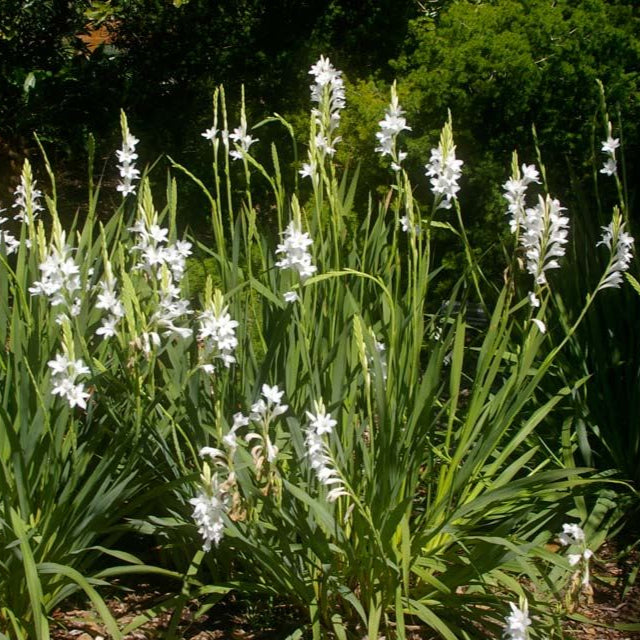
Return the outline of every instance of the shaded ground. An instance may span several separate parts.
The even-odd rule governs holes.
[[[637,550],[620,562],[616,562],[614,550],[610,547],[603,547],[598,552],[599,561],[592,567],[593,602],[581,604],[574,614],[574,620],[569,619],[564,626],[565,636],[574,640],[640,640],[640,631],[628,627],[640,624],[640,576],[631,584],[634,573],[638,572],[640,554]],[[196,619],[199,603],[195,601],[188,603],[181,616],[176,637],[186,640],[282,640],[298,626],[300,613],[283,603],[240,599],[231,594]],[[51,631],[53,640],[105,640],[109,637],[92,608],[70,607],[55,612]],[[121,598],[108,600],[109,607],[122,628],[139,616],[155,607],[170,595],[156,589],[149,585],[142,584]],[[150,614],[150,620],[134,632],[125,636],[127,640],[161,640],[166,636],[171,617],[170,613],[162,613],[154,616]],[[430,636],[414,631],[409,637],[413,640],[431,640]]]

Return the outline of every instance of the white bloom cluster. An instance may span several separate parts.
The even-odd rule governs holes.
[[[438,147],[431,150],[431,154],[429,164],[425,165],[427,177],[430,177],[431,189],[438,201],[438,208],[450,209],[452,205],[452,200],[460,188],[457,182],[461,176],[461,169],[463,162],[455,158],[455,146],[452,145],[444,152],[442,142]]]
[[[270,422],[275,418],[285,413],[289,406],[281,403],[284,391],[279,390],[278,385],[272,386],[262,384],[262,396],[251,407],[251,412],[249,418],[251,422],[258,423],[262,428],[262,433],[250,432],[244,437],[247,443],[257,439],[258,443],[252,448],[251,453],[257,468],[261,468],[265,454],[269,463],[275,461],[279,450],[277,446],[272,443],[269,432]]]
[[[14,204],[12,205],[17,211],[14,215],[14,220],[24,222],[28,225],[30,222],[28,212],[29,208],[31,210],[32,218],[36,218],[39,212],[43,210],[40,200],[42,196],[42,192],[35,188],[36,180],[30,180],[31,173],[29,168],[28,176],[22,171],[20,184],[16,188],[14,192]]]
[[[395,82],[391,91],[391,102],[389,106],[386,110],[384,120],[379,121],[380,131],[375,133],[380,145],[374,149],[380,153],[383,157],[387,155],[391,156],[392,162],[391,166],[394,171],[400,171],[402,161],[406,158],[406,152],[397,150],[396,144],[398,135],[404,130],[412,130],[407,126],[403,111],[398,102]]]
[[[152,319],[165,331],[164,336],[176,335],[186,338],[192,335],[191,329],[175,325],[175,320],[191,313],[188,300],[182,299],[179,284],[186,270],[186,259],[191,253],[191,243],[184,241],[178,241],[173,244],[167,244],[168,230],[159,226],[157,212],[149,212],[141,208],[141,214],[129,230],[138,234],[138,243],[132,248],[140,252],[140,261],[133,267],[159,280],[160,300]]]
[[[314,243],[307,232],[303,233],[298,225],[292,220],[283,233],[284,239],[283,243],[278,244],[275,254],[284,254],[283,258],[275,263],[281,269],[291,268],[296,270],[303,281],[317,271],[317,267],[311,263],[312,258],[307,249]]]
[[[53,385],[51,394],[65,397],[71,409],[76,406],[86,409],[86,401],[89,395],[84,389],[84,384],[76,382],[78,377],[89,373],[89,370],[81,359],[76,360],[70,357],[66,346],[63,346],[63,352],[56,355],[54,360],[49,361],[48,365],[52,372],[52,381]]]
[[[188,300],[181,297],[181,291],[179,287],[174,284],[168,270],[164,267],[163,272],[164,274],[160,286],[160,297],[158,302],[158,306],[151,319],[156,322],[158,327],[164,330],[163,337],[177,336],[184,339],[189,338],[192,334],[192,328],[175,325],[175,321],[183,318],[192,313],[189,307],[190,304]]]
[[[250,419],[255,422],[262,421],[266,421],[281,415],[287,411],[288,405],[281,404],[282,398],[284,391],[279,389],[277,385],[271,386],[263,383],[261,391],[263,398],[259,398],[251,407]]]
[[[5,246],[6,254],[10,255],[18,250],[20,243],[11,232],[10,230],[6,229],[0,229],[0,237]],[[7,222],[8,218],[6,217],[0,216],[0,226]],[[0,214],[6,210],[4,209],[0,209]]]
[[[195,498],[190,499],[190,503],[193,507],[192,515],[198,527],[198,531],[203,539],[203,551],[210,551],[212,543],[217,547],[222,539],[224,532],[224,516],[227,511],[229,502],[227,494],[220,482],[217,473],[210,475],[208,464],[203,465],[205,470],[202,477],[203,485]],[[208,455],[209,451],[203,450],[200,455]]]
[[[605,161],[603,167],[599,170],[602,173],[609,176],[616,174],[617,170],[616,150],[620,145],[619,138],[612,138],[612,125],[610,121],[608,124],[608,139],[602,142],[602,150],[606,155],[607,159]]]
[[[520,242],[525,250],[527,271],[533,275],[537,284],[543,284],[547,282],[545,271],[560,266],[557,258],[564,256],[565,252],[565,245],[568,241],[568,231],[569,219],[560,213],[566,209],[560,205],[559,201],[548,196],[544,199],[538,196],[538,204],[534,207],[526,209],[523,223],[523,232],[520,237]]]
[[[316,147],[331,157],[335,152],[335,145],[341,140],[341,136],[333,136],[340,122],[340,112],[345,106],[345,96],[344,83],[341,77],[342,72],[335,69],[328,58],[321,57],[311,68],[309,74],[314,76],[315,83],[310,85],[312,102],[319,104],[320,108],[314,108],[312,112],[319,129],[315,139]]]
[[[129,230],[138,234],[138,243],[132,248],[141,252],[141,260],[135,265],[135,269],[143,270],[149,274],[161,279],[162,275],[162,265],[166,265],[170,271],[174,282],[180,282],[186,270],[186,258],[191,255],[191,243],[184,241],[177,241],[173,244],[167,244],[168,229],[159,226],[157,214],[155,211],[151,216],[141,215]]]
[[[405,215],[399,218],[399,223],[401,227],[403,232],[408,232],[416,234],[419,234],[421,230],[420,224],[416,224],[412,225],[410,221],[408,216]]]
[[[313,181],[317,175],[316,170],[317,168],[316,163],[311,160],[309,161],[311,162],[302,164],[302,169],[300,169],[298,173],[303,177],[310,177]]]
[[[36,188],[36,181],[32,177],[31,167],[29,161],[25,160],[20,178],[20,183],[16,188],[14,192],[14,201],[12,208],[17,209],[13,216],[13,221],[22,222],[30,226],[31,220],[35,219],[43,208],[39,201],[42,196],[42,192]],[[4,242],[7,256],[16,253],[20,245],[20,242],[9,229],[0,229],[0,237]],[[0,216],[0,226],[7,222],[9,218]],[[26,246],[31,248],[31,241],[26,238]],[[7,211],[4,209],[0,209],[0,213]]]
[[[117,190],[125,197],[136,192],[136,187],[133,183],[140,178],[140,172],[135,166],[135,161],[139,156],[135,152],[135,148],[139,140],[136,138],[125,128],[123,134],[122,148],[116,151],[117,156],[120,164],[118,165],[121,181],[117,186]]]
[[[228,307],[221,304],[216,305],[214,300],[214,304],[205,309],[199,316],[200,328],[197,338],[202,345],[203,356],[207,358],[218,359],[222,361],[225,367],[230,367],[236,360],[233,354],[238,343],[235,333],[238,322],[232,319],[228,311]],[[202,366],[209,373],[213,373],[215,368],[213,364],[208,363]]]
[[[229,134],[228,137],[235,143],[236,149],[229,152],[230,157],[237,159],[242,159],[248,153],[250,146],[259,140],[257,138],[253,138],[250,134],[247,134],[247,124],[243,120],[240,127],[234,129],[233,133]]]
[[[521,175],[516,164],[516,170],[515,174],[511,176],[503,186],[505,192],[504,197],[508,203],[507,214],[511,216],[509,221],[511,233],[515,233],[524,222],[525,218],[526,192],[529,184],[533,182],[540,184],[539,173],[534,164],[529,165],[523,164]]]
[[[239,412],[233,415],[233,424],[228,433],[223,436],[223,441],[228,448],[231,454],[233,454],[237,447],[237,437],[236,433],[240,428],[248,425],[250,421],[248,417]]]
[[[617,209],[609,225],[602,227],[602,235],[601,239],[595,246],[604,245],[611,251],[611,257],[604,275],[598,288],[598,290],[611,287],[615,288],[619,288],[623,280],[622,273],[628,270],[633,255],[632,250],[634,238],[624,230],[625,226]]]
[[[506,624],[504,628],[503,636],[508,640],[526,640],[528,635],[528,627],[532,624],[528,614],[528,604],[525,598],[524,604],[521,609],[513,603],[510,603],[511,613],[505,619]]]
[[[218,134],[227,150],[229,146],[229,138],[231,137],[227,129],[219,130],[214,126],[206,130],[200,135],[213,143],[215,149],[217,149],[218,141]],[[238,134],[237,141],[241,142],[243,128],[241,127],[235,130],[233,134]],[[250,145],[259,140],[250,137],[249,135],[250,141],[247,147],[247,139],[245,142],[246,149],[247,151]],[[244,124],[245,135],[246,137],[246,124]]]
[[[582,584],[584,588],[589,588],[589,559],[593,556],[593,552],[587,548],[585,536],[583,529],[578,524],[564,524],[563,525],[563,531],[559,534],[558,539],[563,546],[579,545],[581,549],[579,553],[572,553],[567,556],[570,565],[575,566],[582,562],[583,564],[582,570],[583,570]]]
[[[213,141],[217,138],[218,131],[215,127],[215,126],[205,130],[201,135],[203,137],[208,140]]]
[[[558,539],[563,546],[567,546],[581,543],[585,541],[585,537],[584,532],[580,526],[576,524],[565,524],[563,526],[563,530],[561,534],[559,534]]]
[[[97,300],[95,307],[107,312],[107,317],[102,319],[101,325],[96,331],[96,335],[101,335],[105,339],[116,335],[116,326],[124,315],[124,309],[116,293],[117,280],[112,277],[108,277],[99,282],[99,287],[102,293],[98,293]]]
[[[80,276],[80,270],[71,256],[72,250],[66,243],[66,233],[60,230],[56,240],[50,247],[48,256],[40,263],[39,268],[41,272],[41,280],[34,282],[28,291],[33,295],[42,295],[48,298],[52,307],[62,306],[74,316],[79,314],[81,301],[75,294],[81,289]],[[59,324],[63,316],[64,312],[57,319]]]
[[[324,405],[322,401],[315,403],[316,414],[306,411],[310,423],[306,430],[305,443],[309,460],[318,480],[321,484],[331,488],[327,495],[327,501],[332,502],[342,495],[348,495],[340,475],[334,467],[328,447],[324,441],[322,435],[331,433],[337,422],[325,409]]]

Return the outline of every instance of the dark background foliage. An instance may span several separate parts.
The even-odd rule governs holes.
[[[141,140],[141,158],[150,163],[164,152],[198,170],[206,171],[209,153],[199,134],[210,125],[210,99],[215,86],[224,84],[229,98],[231,127],[237,126],[240,86],[245,85],[250,125],[275,111],[292,120],[304,141],[307,131],[309,66],[324,52],[346,76],[350,109],[343,120],[340,160],[352,164],[362,161],[361,199],[365,199],[373,179],[388,175],[386,165],[373,155],[373,133],[388,101],[388,84],[397,77],[401,101],[413,130],[405,137],[413,179],[427,199],[428,182],[419,178],[448,110],[452,112],[459,157],[464,158],[463,208],[479,253],[497,252],[504,222],[500,185],[507,177],[512,149],[526,162],[536,161],[531,127],[535,124],[552,192],[570,207],[592,186],[593,170],[601,161],[598,141],[605,137],[596,78],[603,81],[616,134],[623,138],[630,195],[638,179],[638,125],[640,113],[640,18],[634,1],[510,0],[419,2],[415,0],[101,0],[2,0],[0,4],[0,200],[6,203],[23,157],[37,151],[31,132],[37,131],[68,187],[81,186],[85,172],[84,145],[89,131],[96,135],[108,178],[113,172],[113,150],[119,146],[118,111],[125,108],[132,129]],[[268,143],[255,150],[268,158]],[[268,142],[270,131],[260,130],[261,141]]]

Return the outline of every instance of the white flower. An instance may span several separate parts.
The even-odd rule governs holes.
[[[535,293],[536,292],[529,292],[528,295],[528,299],[530,304],[532,308],[536,308],[540,307],[540,301]]]
[[[558,537],[560,542],[563,546],[567,546],[584,542],[585,538],[584,532],[580,526],[576,524],[563,524],[563,532]]]
[[[563,531],[558,537],[561,544],[565,546],[578,545],[582,550],[578,553],[571,553],[566,556],[571,567],[581,565],[582,579],[582,584],[584,588],[588,588],[590,576],[589,562],[593,555],[593,551],[587,548],[584,531],[577,524],[563,524]]]
[[[159,289],[160,297],[155,311],[151,318],[158,328],[164,329],[163,337],[177,336],[184,339],[189,338],[192,334],[192,329],[187,327],[183,327],[176,325],[174,321],[192,313],[189,307],[190,304],[188,300],[180,298],[180,289],[174,285],[168,271],[165,266]]]
[[[41,280],[34,282],[28,291],[33,295],[42,295],[48,298],[52,307],[65,306],[70,312],[76,302],[75,293],[81,290],[80,275],[80,270],[71,257],[72,250],[66,243],[65,231],[60,231],[56,239],[49,249],[49,254],[39,266],[41,273]]]
[[[203,539],[203,551],[210,551],[212,543],[217,547],[224,536],[224,522],[223,517],[227,510],[228,498],[226,494],[221,488],[217,474],[214,474],[208,487],[201,489],[195,498],[190,499],[190,504],[194,507],[192,515],[198,527],[198,531]]]
[[[611,287],[615,288],[619,288],[623,280],[622,273],[628,270],[633,254],[632,250],[634,241],[634,238],[625,232],[625,223],[623,223],[617,208],[614,212],[613,218],[609,225],[602,227],[602,235],[601,239],[595,246],[604,245],[611,251],[611,256],[605,272],[598,287],[598,290]]]
[[[600,172],[609,176],[614,175],[617,171],[616,150],[620,145],[619,138],[612,138],[612,125],[610,121],[608,124],[608,136],[606,140],[602,142],[602,151],[606,154],[607,158],[603,166],[600,170]]]
[[[565,252],[565,245],[568,241],[568,233],[569,219],[560,213],[565,210],[556,199],[552,199],[547,195],[546,200],[539,196],[537,205],[526,210],[520,242],[525,250],[527,271],[534,276],[536,283],[544,285],[547,281],[545,271],[560,266],[557,258],[564,256]]]
[[[380,131],[375,133],[380,145],[374,149],[383,156],[387,155],[391,156],[392,162],[392,167],[395,171],[399,171],[402,160],[406,157],[406,153],[397,151],[396,146],[397,136],[404,130],[411,130],[404,117],[404,112],[398,102],[395,81],[391,90],[391,102],[389,106],[386,110],[384,120],[379,121]]]
[[[223,441],[228,448],[233,452],[237,447],[237,440],[236,431],[242,427],[248,425],[250,421],[248,417],[239,412],[234,415],[234,420],[233,425],[229,432],[223,437]]]
[[[214,126],[210,128],[205,130],[200,136],[204,137],[209,140],[214,140],[217,134],[217,130]]]
[[[332,502],[342,495],[348,495],[341,477],[334,467],[329,450],[322,438],[323,434],[331,432],[336,423],[325,411],[324,405],[321,401],[315,403],[316,413],[306,412],[311,424],[306,428],[305,443],[310,464],[315,473],[317,478],[320,483],[331,488],[327,495],[327,501]]]
[[[78,377],[88,374],[90,371],[81,359],[76,360],[70,359],[67,347],[63,345],[63,352],[56,355],[54,360],[49,361],[48,365],[52,372],[52,395],[58,395],[65,397],[71,409],[76,406],[86,409],[86,401],[89,397],[89,393],[85,392],[83,384],[76,381]]]
[[[125,314],[124,309],[115,291],[117,281],[112,277],[108,277],[98,283],[101,291],[98,295],[95,307],[109,312],[109,315],[101,320],[101,326],[96,331],[96,335],[102,335],[104,339],[116,335],[116,326]]]
[[[614,154],[616,149],[620,146],[619,139],[617,138],[613,139],[610,135],[605,142],[603,140],[602,147],[602,151],[609,154]]]
[[[316,147],[327,155],[333,155],[335,151],[335,145],[340,141],[340,137],[334,134],[340,122],[340,112],[345,106],[345,99],[344,84],[341,76],[341,72],[335,69],[328,58],[321,56],[317,63],[311,67],[309,74],[314,76],[315,82],[311,87],[311,100],[318,104],[320,108],[312,110],[318,130],[315,140]]]
[[[302,169],[300,169],[298,173],[299,173],[301,177],[309,177],[313,179],[316,175],[316,165],[312,161],[308,163],[302,163]]]
[[[101,320],[101,325],[96,331],[96,335],[103,336],[104,339],[115,336],[117,334],[116,325],[120,322],[120,318],[114,315],[110,315]]]
[[[213,461],[220,459],[224,460],[224,452],[217,448],[205,446],[200,449],[199,454],[201,458],[209,457]]]
[[[532,318],[531,321],[538,329],[542,334],[546,334],[546,324],[540,319],[536,318]]]
[[[504,197],[508,203],[507,213],[511,216],[509,223],[511,232],[515,233],[519,226],[523,225],[525,218],[525,199],[528,186],[531,182],[539,183],[539,172],[534,165],[522,165],[522,175],[518,169],[516,160],[514,160],[515,170],[515,175],[511,176],[503,186],[505,192]]]
[[[284,391],[279,390],[277,385],[272,386],[272,387],[266,384],[262,384],[262,394],[267,401],[274,404],[280,404],[282,396]]]
[[[246,127],[246,123],[243,122],[240,127],[234,129],[233,133],[229,134],[229,138],[235,142],[236,149],[228,154],[235,159],[242,159],[248,152],[251,145],[258,141],[258,139],[254,139],[251,135],[247,134]]]
[[[13,235],[9,230],[0,230],[0,237],[4,243],[7,256],[17,252],[20,245],[20,242]]]
[[[261,422],[266,423],[272,418],[279,416],[287,411],[288,405],[280,404],[284,391],[279,390],[278,385],[270,386],[264,383],[262,386],[262,395],[264,399],[260,398],[251,406],[251,410],[250,419],[255,422]]]
[[[275,263],[281,269],[291,268],[296,270],[303,281],[317,271],[317,267],[312,264],[312,258],[307,249],[313,244],[313,240],[310,238],[308,233],[303,233],[295,222],[291,221],[283,233],[284,241],[277,245],[276,254],[285,254],[282,259]]]
[[[416,235],[420,233],[421,229],[420,224],[416,224],[412,226],[407,216],[402,216],[399,220],[401,227],[403,232],[412,232],[416,234]]]
[[[153,331],[148,332],[143,332],[140,337],[141,345],[143,351],[147,357],[151,354],[152,349],[155,347],[159,347],[161,343],[160,337],[157,332]]]
[[[206,309],[199,315],[200,329],[197,337],[202,346],[204,357],[209,357],[221,360],[225,367],[229,368],[236,360],[233,354],[237,346],[238,342],[235,334],[235,330],[239,323],[231,318],[227,306],[222,306],[221,298],[216,308],[215,300],[212,307]]]
[[[452,145],[445,153],[441,142],[438,147],[431,150],[431,155],[429,163],[425,166],[426,170],[426,175],[431,178],[431,189],[436,197],[438,204],[438,208],[450,209],[452,205],[451,202],[459,190],[458,181],[461,176],[461,169],[463,162],[455,158],[455,146]]]
[[[140,172],[135,166],[135,160],[139,157],[135,152],[135,148],[139,140],[129,133],[126,118],[123,113],[121,118],[122,136],[122,148],[116,152],[119,162],[118,168],[122,180],[117,186],[117,190],[122,193],[123,197],[131,194],[135,194],[136,187],[133,183],[140,178]]]
[[[526,640],[528,633],[528,628],[531,624],[531,620],[528,616],[528,605],[526,599],[522,609],[510,602],[511,614],[505,618],[506,626],[505,624],[503,635],[509,640]]]
[[[36,218],[39,212],[43,210],[39,200],[42,196],[42,192],[35,188],[36,180],[32,180],[30,167],[25,166],[25,171],[21,172],[20,183],[16,188],[14,192],[14,203],[12,206],[18,210],[14,215],[14,220],[26,222],[27,226],[30,222],[27,210],[31,209],[32,218]]]
[[[299,300],[299,296],[298,295],[295,291],[291,290],[284,293],[283,297],[286,302],[291,303],[295,302]]]
[[[306,414],[310,422],[310,425],[318,435],[322,435],[326,433],[330,433],[333,431],[333,427],[337,424],[337,421],[331,417],[331,414],[325,412],[323,404],[322,406],[316,407],[317,412],[315,415],[307,410]]]

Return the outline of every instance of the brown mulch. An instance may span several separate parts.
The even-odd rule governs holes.
[[[195,600],[188,602],[181,614],[177,636],[183,640],[276,640],[287,636],[296,628],[299,615],[290,607],[285,604],[258,602],[237,598],[233,593],[195,620],[195,615],[201,604]],[[52,640],[106,640],[110,638],[94,610],[90,608],[77,607],[54,611],[51,633]],[[148,584],[141,584],[119,598],[108,599],[107,603],[120,628],[124,628],[140,615],[154,608],[159,609],[162,601],[174,594],[165,593]],[[150,620],[126,636],[124,640],[163,640],[170,625],[171,611],[150,616]]]
[[[625,630],[624,625],[640,625],[640,575],[638,571],[640,560],[640,552],[636,549],[620,561],[616,561],[614,545],[606,545],[599,549],[592,567],[592,577],[593,595],[592,602],[582,602],[575,613],[592,621],[590,624],[569,619],[563,626],[567,636],[575,640],[640,640],[640,631]]]
[[[623,626],[640,623],[640,574],[632,585],[628,578],[638,568],[640,553],[637,549],[620,561],[616,560],[614,547],[609,545],[600,549],[592,568],[593,597],[590,602],[583,600],[573,614],[586,618],[589,622],[568,619],[563,626],[565,637],[572,640],[640,640],[640,631],[625,630]],[[287,636],[297,627],[299,613],[285,603],[253,601],[230,594],[194,621],[199,602],[190,601],[181,613],[178,636],[184,640],[278,640]],[[51,633],[52,640],[107,640],[109,637],[95,612],[89,608],[70,606],[54,612]],[[140,584],[121,597],[108,600],[108,605],[122,629],[137,616],[154,607],[169,596],[151,585]],[[168,628],[171,613],[160,613],[133,632],[125,636],[125,640],[162,640]],[[412,640],[423,640],[420,636],[413,633]]]

